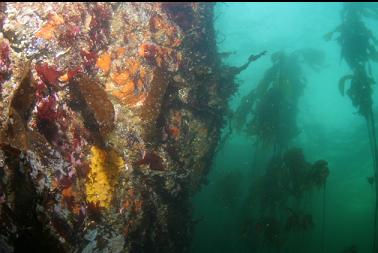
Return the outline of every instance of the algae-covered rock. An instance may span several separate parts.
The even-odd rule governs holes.
[[[1,3],[0,8],[0,232],[0,252],[54,252],[184,252],[189,250],[191,227],[189,197],[196,191],[206,175],[219,135],[227,100],[221,93],[214,29],[212,25],[214,4],[185,3]]]

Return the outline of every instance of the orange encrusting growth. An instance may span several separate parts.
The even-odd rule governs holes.
[[[68,82],[69,80],[69,78],[68,73],[63,74],[62,76],[60,76],[58,80],[61,82]]]
[[[177,127],[171,127],[169,130],[170,135],[176,140],[178,140],[180,135],[180,129]]]
[[[138,213],[142,210],[143,202],[142,200],[137,197],[135,192],[133,189],[129,189],[127,192],[127,197],[123,203],[123,208],[134,212],[137,213]]]
[[[124,47],[121,47],[116,50],[116,54],[117,58],[121,57],[125,54],[126,50]]]
[[[80,203],[76,201],[77,197],[77,193],[73,190],[73,186],[72,185],[62,190],[62,205],[66,207],[70,210],[76,215],[79,215],[80,213]]]
[[[56,14],[50,14],[48,19],[47,23],[43,25],[39,31],[35,34],[37,37],[42,38],[46,40],[48,40],[52,39],[55,35],[56,28],[60,25],[64,23],[64,19],[60,16]]]
[[[111,74],[111,80],[116,84],[115,88],[110,91],[112,95],[119,99],[121,102],[130,106],[134,106],[139,105],[143,103],[147,95],[143,91],[144,81],[146,77],[146,72],[145,70],[138,61],[132,59],[127,62],[124,70],[116,73]]]
[[[96,66],[102,70],[105,74],[108,74],[110,70],[111,66],[111,55],[108,53],[106,52],[102,54],[98,57],[96,64]]]

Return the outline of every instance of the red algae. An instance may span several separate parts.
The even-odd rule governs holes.
[[[81,52],[80,52],[83,59],[83,63],[84,69],[88,72],[92,71],[94,68],[95,67],[98,56],[98,55],[95,51],[91,51],[81,50]]]
[[[59,45],[63,47],[69,47],[73,45],[77,40],[81,32],[80,26],[71,24],[66,26],[65,27],[64,31],[59,35],[58,40]]]
[[[36,64],[35,69],[38,75],[41,79],[44,82],[49,85],[54,86],[58,83],[58,79],[61,74],[62,74],[60,70],[59,72],[55,66],[50,66],[46,63],[41,63],[43,64]]]
[[[108,43],[108,39],[110,34],[110,19],[112,15],[111,10],[108,5],[100,3],[93,3],[93,7],[90,10],[92,17],[90,24],[90,29],[89,34],[91,41],[92,49],[99,50],[105,48]]]

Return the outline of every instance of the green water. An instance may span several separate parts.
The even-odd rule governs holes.
[[[256,141],[241,132],[235,131],[215,156],[211,170],[208,176],[209,184],[203,186],[200,192],[193,198],[195,226],[192,248],[192,252],[252,252],[321,253],[322,238],[322,221],[324,217],[324,253],[338,253],[353,245],[362,253],[372,252],[374,219],[375,195],[374,186],[368,183],[367,178],[373,175],[373,165],[365,120],[353,106],[350,99],[340,95],[337,85],[340,77],[351,72],[347,64],[340,57],[340,45],[335,41],[325,42],[323,35],[338,26],[341,21],[340,12],[342,3],[221,3],[216,5],[215,24],[219,51],[224,52],[228,51],[235,52],[224,61],[231,66],[239,66],[245,62],[250,54],[267,50],[268,54],[252,64],[248,69],[238,75],[239,91],[230,102],[230,106],[234,111],[240,103],[242,97],[255,87],[271,64],[271,53],[282,50],[289,52],[304,48],[315,48],[324,52],[326,56],[324,67],[318,71],[303,67],[307,82],[303,95],[299,98],[297,121],[299,134],[290,142],[290,146],[302,148],[306,159],[311,162],[320,159],[327,159],[330,172],[325,188],[325,216],[323,217],[324,188],[306,193],[301,202],[301,209],[312,213],[314,224],[313,229],[299,232],[285,234],[285,245],[275,250],[261,244],[258,236],[253,231],[254,226],[251,220],[254,212],[252,187],[256,175],[264,171],[263,163],[269,159],[271,155],[269,151],[256,151]],[[366,20],[366,24],[374,33],[378,34],[377,20]],[[375,91],[372,98],[374,115],[378,114],[377,105],[378,93]],[[372,75],[377,81],[378,74],[377,63],[371,63]]]

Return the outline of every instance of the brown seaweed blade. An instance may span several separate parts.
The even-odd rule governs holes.
[[[376,82],[369,75],[368,69],[370,60],[376,61],[376,39],[373,34],[366,26],[362,16],[373,17],[376,12],[376,7],[370,3],[344,3],[344,7],[341,12],[343,21],[332,33],[339,33],[338,41],[341,47],[341,55],[354,73],[351,75],[347,75],[341,78],[338,84],[341,95],[344,95],[345,85],[346,81],[351,80],[351,85],[347,93],[353,104],[358,110],[359,114],[365,118],[367,126],[370,146],[373,163],[373,168],[376,182],[378,177],[378,154],[374,115],[372,106],[373,102],[372,97],[372,90],[371,85]],[[378,242],[378,187],[376,183],[376,199],[374,217],[374,225],[373,252],[377,252]],[[329,39],[332,35],[330,33]]]
[[[339,91],[342,96],[344,96],[345,90],[345,85],[346,81],[353,79],[353,75],[347,75],[343,76],[339,81],[339,84],[338,85]]]

